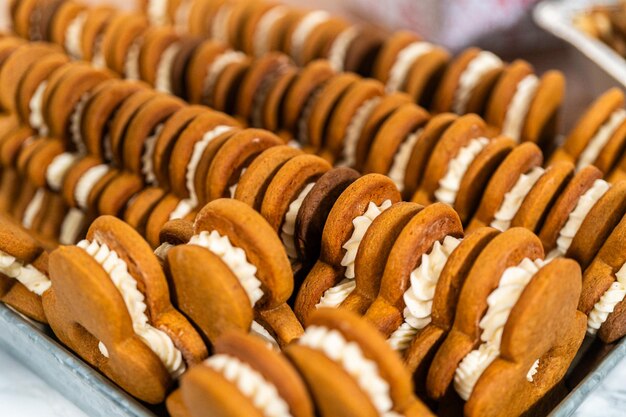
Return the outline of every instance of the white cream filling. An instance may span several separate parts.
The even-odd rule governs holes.
[[[353,167],[356,161],[356,151],[359,139],[365,125],[382,98],[377,96],[364,102],[357,110],[351,120],[346,130],[345,136],[343,140],[344,145],[342,154],[342,162],[338,165]]]
[[[30,125],[33,129],[37,130],[40,136],[47,136],[49,133],[49,129],[43,116],[43,101],[44,93],[47,87],[48,82],[44,79],[39,85],[35,91],[29,102],[29,121]]]
[[[344,72],[346,55],[352,43],[357,37],[359,34],[359,29],[355,26],[351,26],[341,32],[341,33],[334,41],[328,54],[328,59],[333,69],[337,72]]]
[[[275,24],[287,14],[288,10],[286,6],[279,5],[272,8],[265,13],[263,15],[258,22],[254,32],[253,45],[254,55],[257,57],[261,57],[267,54],[270,50],[269,38],[271,31]]]
[[[31,229],[34,221],[37,215],[42,209],[45,195],[45,190],[42,188],[38,188],[36,192],[32,199],[29,203],[24,213],[22,221],[22,225],[27,229]]]
[[[389,178],[392,180],[401,193],[404,189],[404,183],[406,172],[414,146],[416,145],[424,129],[419,129],[419,130],[407,136],[407,137],[400,145],[393,160],[392,164],[388,173]]]
[[[96,183],[102,179],[109,171],[110,167],[105,164],[100,164],[88,169],[77,182],[75,187],[74,194],[77,206],[84,211],[88,211],[88,199],[91,192]]]
[[[59,236],[59,243],[63,245],[72,245],[76,243],[83,226],[86,216],[82,210],[78,208],[70,208],[66,214],[61,225]]]
[[[518,85],[515,93],[508,107],[502,127],[502,134],[507,136],[519,142],[526,117],[530,109],[531,104],[539,86],[540,82],[536,75],[530,74],[520,81]]]
[[[158,26],[163,26],[168,24],[167,10],[169,1],[167,0],[148,0],[147,13],[151,24]]]
[[[261,339],[261,340],[265,342],[268,347],[269,348],[276,351],[280,351],[280,347],[274,337],[269,333],[267,329],[257,322],[256,321],[252,321],[250,330],[249,334]]]
[[[521,174],[514,186],[505,195],[502,204],[495,214],[490,226],[501,231],[509,230],[511,222],[520,208],[527,195],[545,171],[542,167],[535,167],[527,173]]]
[[[297,259],[297,253],[294,238],[296,221],[298,213],[304,200],[313,188],[316,182],[311,182],[305,186],[296,198],[290,203],[281,228],[281,239],[288,255],[291,260]]]
[[[225,2],[219,9],[215,15],[212,22],[211,32],[211,36],[212,40],[227,44],[229,44],[229,24],[230,18],[234,9],[231,3]]]
[[[80,155],[74,153],[66,152],[56,156],[49,165],[46,170],[46,181],[49,187],[54,191],[58,192],[61,188],[67,172],[74,164]]]
[[[591,335],[595,335],[605,321],[619,303],[623,301],[626,295],[626,265],[625,263],[615,275],[616,281],[612,283],[608,290],[605,292],[594,306],[588,316],[587,329],[587,333]]]
[[[445,203],[452,206],[454,204],[464,176],[472,163],[475,159],[489,143],[489,139],[481,137],[473,139],[465,146],[460,149],[455,157],[449,162],[446,173],[439,181],[439,188],[435,191],[434,195],[437,201]]]
[[[302,111],[297,123],[297,132],[298,142],[303,145],[307,145],[310,141],[308,127],[309,120],[312,113],[315,107],[315,105],[323,90],[323,87],[319,87],[307,98],[306,103]]]
[[[83,58],[82,47],[82,35],[88,13],[84,11],[76,15],[76,16],[67,27],[65,34],[65,49],[72,58],[76,60],[80,60]]]
[[[51,287],[51,282],[48,277],[33,266],[29,264],[25,264],[19,261],[14,257],[5,252],[0,250],[0,273],[6,275],[7,277],[15,279],[27,288],[31,292],[35,293],[36,295],[40,296]]]
[[[216,354],[205,360],[204,365],[218,372],[237,387],[241,393],[247,397],[261,413],[264,417],[291,417],[288,403],[281,397],[275,385],[263,377],[263,375],[247,364],[235,357],[225,354]]]
[[[297,65],[304,65],[302,54],[303,54],[303,49],[308,38],[315,30],[318,26],[329,20],[331,16],[328,12],[320,10],[316,10],[311,12],[310,12],[304,17],[301,20],[292,34],[291,41],[291,48],[290,53]]]
[[[519,265],[507,268],[502,274],[498,287],[490,293],[487,299],[488,306],[487,311],[480,321],[478,326],[481,330],[480,346],[465,356],[456,370],[454,378],[454,388],[463,400],[468,400],[479,378],[491,363],[499,356],[503,330],[511,311],[519,299],[531,279],[547,262],[540,259],[533,261],[525,257]],[[532,372],[537,370],[534,363],[526,378],[532,379]]]
[[[220,235],[216,230],[210,232],[204,231],[190,239],[189,244],[199,246],[207,249],[222,259],[237,278],[248,296],[252,308],[263,295],[263,291],[261,287],[261,282],[256,275],[258,268],[248,261],[245,251],[241,248],[234,246],[230,241],[229,237]]]
[[[172,340],[165,332],[152,326],[149,322],[146,313],[145,295],[137,287],[137,282],[128,270],[127,264],[115,251],[110,249],[107,245],[97,241],[83,240],[76,245],[85,251],[102,266],[122,297],[132,322],[134,332],[159,358],[173,378],[177,378],[185,371],[186,367],[181,352],[177,349]],[[99,347],[103,355],[108,357],[108,351],[101,341]]]
[[[453,104],[452,108],[455,113],[460,114],[465,114],[470,97],[477,85],[487,73],[496,69],[502,67],[503,63],[501,59],[491,52],[486,51],[482,51],[472,59],[459,78],[459,83],[455,92]]]
[[[175,209],[170,215],[169,219],[171,220],[184,218],[188,214],[197,206],[198,200],[195,185],[195,177],[197,169],[203,154],[208,145],[217,137],[231,130],[231,126],[220,125],[205,133],[201,140],[197,141],[194,145],[191,157],[187,166],[186,175],[186,186],[189,193],[189,197],[181,200]]]
[[[166,260],[167,256],[167,255],[171,249],[173,249],[176,245],[167,242],[163,242],[162,244],[155,249],[154,254],[161,260]]]
[[[235,196],[238,186],[239,182],[241,178],[244,174],[247,168],[243,168],[240,173],[239,176],[238,180],[234,184],[229,187],[229,192],[230,198],[235,198]]]
[[[367,394],[379,414],[386,417],[392,412],[393,404],[390,394],[390,385],[381,375],[376,362],[366,357],[357,342],[347,341],[339,331],[320,326],[313,325],[308,327],[297,343],[301,345],[320,352],[341,366],[357,383],[363,392]]]
[[[142,37],[139,37],[133,41],[128,50],[126,56],[124,64],[124,75],[127,80],[141,80],[139,61],[143,39]]]
[[[435,242],[430,252],[422,255],[420,265],[410,273],[410,285],[402,297],[406,306],[403,311],[404,320],[401,326],[391,334],[388,342],[395,351],[403,351],[408,348],[416,334],[431,322],[432,306],[436,288],[441,274],[451,254],[462,241],[449,235],[443,239],[443,243]]]
[[[344,279],[334,286],[326,290],[320,300],[316,307],[336,307],[344,301],[356,287],[355,276],[355,262],[360,244],[368,229],[376,218],[392,205],[391,200],[386,200],[378,207],[374,202],[370,202],[367,209],[362,215],[355,217],[352,221],[354,228],[352,235],[342,246],[346,252],[341,262],[341,266],[345,267]]]
[[[158,185],[157,177],[154,171],[153,157],[156,144],[156,141],[160,134],[165,124],[161,123],[155,127],[152,135],[146,138],[144,145],[144,151],[142,155],[142,166],[141,170],[144,176],[146,183],[153,185]]]
[[[71,138],[79,154],[85,154],[87,150],[83,140],[82,131],[82,123],[84,112],[88,102],[92,96],[91,92],[85,92],[76,104],[70,116],[70,124],[69,129]]]
[[[103,40],[103,35],[99,35],[94,42],[92,61],[91,63],[95,68],[102,69],[106,68],[106,60],[104,54],[102,46]]]
[[[228,51],[218,56],[210,65],[207,72],[207,75],[204,81],[203,88],[203,97],[206,104],[210,106],[213,105],[214,92],[219,75],[223,72],[228,65],[244,61],[246,59],[246,55],[240,52],[234,51]]]
[[[155,89],[160,92],[171,93],[173,92],[172,79],[172,70],[174,61],[182,46],[178,42],[174,42],[166,48],[159,60],[156,70]]]
[[[430,52],[435,48],[432,44],[425,42],[414,42],[402,50],[398,55],[390,71],[386,87],[387,93],[391,93],[402,89],[412,65],[421,57]]]
[[[588,143],[586,147],[580,155],[577,164],[577,169],[579,170],[588,165],[594,164],[598,156],[614,134],[618,129],[626,120],[626,110],[622,109],[619,109],[614,111],[610,117],[598,130]]]
[[[64,245],[73,245],[78,239],[80,233],[83,228],[86,217],[82,210],[75,208],[70,208],[63,220],[61,227],[59,238],[59,242]]]
[[[175,14],[174,21],[175,19],[174,26],[177,33],[183,34],[188,32],[189,23],[189,19],[191,15],[191,11],[193,2],[192,0],[184,0],[178,7]]]
[[[599,179],[594,182],[593,186],[580,197],[574,210],[570,213],[567,221],[563,227],[559,232],[559,236],[556,243],[556,248],[548,255],[548,259],[552,259],[559,256],[565,256],[574,238],[581,226],[584,220],[593,207],[610,188],[610,184],[603,180]]]

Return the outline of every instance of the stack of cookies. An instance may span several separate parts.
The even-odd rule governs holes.
[[[565,89],[562,75],[554,70],[539,77],[527,62],[504,63],[492,53],[471,48],[456,57],[410,33],[385,34],[318,12],[261,2],[197,0],[146,1],[138,13],[87,7],[72,0],[12,0],[13,34],[0,37],[0,276],[0,300],[27,317],[49,325],[62,343],[133,396],[154,405],[165,401],[171,416],[244,415],[439,415],[508,416],[551,409],[565,389],[563,379],[586,334],[609,344],[626,334],[624,263],[626,182],[622,181],[626,123],[621,92],[611,90],[590,107],[561,147],[555,143],[558,113]]]

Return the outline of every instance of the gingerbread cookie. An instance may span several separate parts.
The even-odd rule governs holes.
[[[301,322],[305,322],[308,316],[319,306],[339,306],[355,288],[355,263],[363,237],[372,223],[381,213],[400,200],[400,195],[397,189],[389,179],[379,174],[368,174],[349,185],[336,201],[326,220],[323,233],[320,257],[307,276],[297,295],[294,309]]]
[[[313,405],[309,396],[308,390],[302,378],[285,357],[267,348],[259,341],[252,337],[230,331],[216,341],[214,355],[190,371],[181,381],[182,398],[185,410],[194,416],[233,415],[288,415],[296,417],[312,417],[314,413]],[[167,408],[171,410],[169,399]]]
[[[626,293],[624,285],[624,264],[625,260],[623,255],[624,233],[626,223],[623,218],[602,246],[597,255],[583,274],[582,292],[578,307],[579,310],[587,315],[587,335],[597,335],[604,343],[612,343],[624,335],[624,297]]]
[[[444,267],[446,260],[462,240],[463,232],[462,225],[455,211],[440,202],[429,206],[414,214],[399,232],[395,241],[391,245],[380,280],[380,291],[373,303],[368,309],[364,316],[369,321],[386,337],[391,337],[390,344],[397,347],[406,343],[406,339],[411,333],[416,334],[429,322],[431,314],[432,290],[436,286],[440,270]]]
[[[198,363],[207,356],[206,347],[189,322],[170,305],[167,283],[159,264],[146,242],[128,225],[112,217],[104,216],[99,218],[90,226],[87,238],[75,246],[61,247],[50,255],[50,272],[52,287],[44,299],[44,308],[56,335],[65,344],[131,394],[150,404],[163,401],[169,387],[188,367]]]
[[[48,274],[48,256],[40,244],[4,215],[0,215],[0,230],[2,246],[0,251],[0,300],[31,319],[44,323],[48,322],[42,308],[41,295],[49,289],[51,284]]]
[[[565,84],[564,76],[558,71],[548,71],[540,78],[534,74],[533,68],[525,61],[517,60],[508,66],[503,72],[492,92],[487,108],[485,118],[488,124],[501,129],[502,134],[508,136],[517,141],[530,141],[549,151],[554,144],[554,138],[556,134],[558,113],[563,99]]]
[[[550,259],[557,256],[565,256],[575,259],[584,268],[590,263],[606,239],[622,217],[626,209],[626,203],[624,199],[626,184],[622,182],[612,185],[601,179],[601,172],[593,166],[588,166],[577,173],[567,185],[551,209],[539,234]]]
[[[626,142],[626,112],[623,108],[624,102],[624,95],[620,89],[611,89],[598,98],[594,102],[580,119],[565,141],[562,147],[556,149],[550,161],[563,160],[574,162],[579,170],[587,165],[593,165],[599,168],[604,174],[609,174],[617,162]]]
[[[484,188],[484,192],[479,205],[469,225],[468,230],[483,226],[490,226],[502,231],[507,230],[511,225],[526,196],[546,171],[542,168],[543,156],[541,151],[534,143],[524,143],[514,148],[499,165]]]
[[[432,415],[426,406],[414,397],[410,375],[403,366],[398,356],[394,355],[389,347],[373,327],[353,313],[341,310],[324,308],[315,312],[307,323],[307,330],[297,343],[286,348],[286,354],[295,365],[309,387],[319,415],[324,416],[375,416],[397,413],[408,416],[427,416]]]
[[[470,113],[483,114],[489,96],[503,69],[504,64],[501,59],[491,52],[482,50],[478,48],[469,48],[453,60],[447,69],[437,90],[432,109],[436,112],[453,112],[460,115]]]
[[[231,199],[217,199],[206,205],[198,214],[194,223],[194,235],[187,244],[175,247],[167,255],[179,307],[188,315],[211,341],[225,330],[235,328],[259,334],[274,344],[284,346],[303,332],[290,307],[285,303],[293,290],[293,279],[288,259],[277,236],[268,223],[256,212],[244,203]],[[197,291],[198,285],[207,286],[208,291]],[[207,265],[212,265],[213,273],[207,273]],[[252,322],[253,310],[257,321],[256,325]],[[221,312],[225,309],[233,313],[225,315]],[[222,279],[214,280],[215,274],[219,274]],[[225,319],[215,321],[218,316]]]
[[[427,391],[434,399],[443,399],[447,405],[458,395],[464,402],[463,413],[470,416],[491,416],[520,415],[528,411],[562,379],[584,336],[585,316],[575,310],[581,287],[580,269],[574,261],[561,259],[549,262],[543,261],[543,250],[540,240],[526,229],[514,228],[493,238],[477,258],[463,286],[453,327],[435,356],[428,375]]]

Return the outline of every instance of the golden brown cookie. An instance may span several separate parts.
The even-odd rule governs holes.
[[[389,179],[379,174],[369,174],[360,178],[347,187],[336,201],[326,220],[322,237],[320,257],[307,276],[297,295],[294,309],[301,322],[305,322],[308,316],[320,305],[338,306],[355,289],[355,263],[364,234],[377,217],[394,203],[400,201],[400,195],[397,189]]]
[[[151,403],[162,402],[172,381],[193,365],[198,363],[207,356],[206,347],[199,336],[183,316],[171,306],[166,279],[156,258],[147,244],[128,224],[109,216],[103,216],[93,222],[86,238],[76,246],[61,247],[50,255],[50,271],[53,288],[44,299],[44,308],[57,337],[78,354],[134,396]]]
[[[460,115],[468,113],[474,113],[482,115],[491,92],[503,69],[503,62],[493,53],[476,48],[468,48],[452,61],[446,70],[438,88],[433,103],[433,111],[437,113],[444,112],[453,112]]]
[[[587,323],[587,335],[596,335],[605,343],[612,343],[624,335],[624,273],[623,269],[624,261],[624,229],[626,223],[623,218],[606,240],[602,247],[583,275],[581,298],[578,305],[578,309],[588,316]]]
[[[491,416],[520,415],[528,411],[562,379],[584,336],[585,316],[575,310],[580,292],[580,269],[574,261],[561,259],[546,263],[543,259],[543,249],[539,239],[526,229],[514,228],[493,238],[476,259],[461,292],[453,326],[434,358],[428,374],[427,389],[430,396],[448,402],[457,402],[461,396],[464,414],[471,416]]]
[[[324,416],[376,416],[388,413],[400,413],[404,415],[427,416],[432,415],[426,406],[414,397],[410,375],[403,366],[398,356],[393,354],[384,340],[373,327],[353,313],[344,310],[323,308],[315,312],[307,323],[307,330],[301,339],[287,348],[286,354],[295,365],[309,387],[319,415]],[[380,391],[374,386],[385,387],[385,391]],[[365,378],[362,373],[365,368],[368,373]]]
[[[167,254],[179,306],[196,324],[211,341],[228,328],[250,329],[282,347],[302,334],[302,329],[290,307],[285,303],[293,290],[293,279],[288,259],[278,237],[272,230],[270,225],[256,212],[244,203],[231,199],[219,199],[211,202],[201,209],[194,222],[194,235],[187,245],[177,246]],[[207,286],[211,291],[197,291],[198,285]],[[250,306],[254,311],[258,324],[251,323],[253,316]],[[209,263],[215,270],[210,274],[206,269]],[[226,319],[215,320],[216,314]],[[233,312],[224,316],[222,310]],[[215,273],[222,279],[214,280]]]
[[[610,89],[594,101],[579,120],[564,142],[562,147],[556,149],[550,161],[565,160],[575,163],[578,169],[588,165],[594,165],[606,174],[610,173],[622,154],[626,139],[626,112],[623,108],[624,102],[624,95],[620,89]]]
[[[499,165],[484,188],[484,192],[477,209],[468,226],[468,230],[484,226],[490,226],[502,231],[507,230],[529,191],[546,171],[541,166],[543,162],[543,156],[541,151],[534,143],[524,143],[514,148]]]
[[[42,306],[41,295],[50,288],[51,283],[48,277],[48,257],[41,245],[15,223],[2,214],[0,218],[0,230],[2,246],[0,253],[2,264],[0,268],[0,300],[26,316],[42,323],[47,322]]]
[[[246,415],[253,416],[271,413],[282,413],[297,417],[312,417],[314,413],[313,405],[304,381],[285,357],[269,349],[255,338],[236,332],[228,332],[216,341],[214,355],[192,370],[181,380],[182,397],[185,407],[195,417],[219,415]],[[254,388],[250,391],[245,384],[251,384]]]

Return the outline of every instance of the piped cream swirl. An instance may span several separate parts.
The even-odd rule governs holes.
[[[404,323],[389,337],[388,342],[394,350],[401,351],[405,350],[410,344],[417,332],[427,326],[431,321],[432,306],[436,287],[442,272],[451,254],[462,241],[452,236],[446,236],[442,242],[435,242],[430,252],[422,255],[420,265],[410,273],[410,286],[404,293],[403,298],[406,306],[403,311]]]
[[[626,109],[618,109],[613,112],[610,117],[598,130],[590,140],[578,159],[577,164],[577,169],[581,169],[586,166],[594,164],[598,156],[614,134],[623,124],[626,120]]]
[[[51,282],[48,277],[33,266],[19,261],[14,257],[5,252],[0,250],[0,273],[6,275],[7,277],[15,279],[23,285],[30,291],[40,296],[51,287]]]
[[[366,211],[361,215],[354,218],[352,222],[354,229],[350,238],[344,243],[343,248],[346,252],[341,262],[341,266],[345,267],[344,279],[334,286],[325,291],[316,307],[335,307],[342,303],[356,287],[355,279],[355,262],[360,244],[368,229],[376,218],[392,205],[391,200],[385,200],[381,205],[377,206],[374,202],[370,202]]]
[[[137,287],[137,282],[128,270],[126,262],[113,250],[106,245],[96,240],[91,241],[83,240],[77,244],[102,266],[122,297],[130,316],[135,334],[158,356],[172,377],[177,378],[185,371],[186,366],[181,354],[170,337],[163,331],[154,327],[149,323],[146,311],[145,296]],[[99,347],[104,356],[108,357],[108,349],[101,341]]]
[[[253,264],[248,261],[245,251],[241,248],[234,246],[227,235],[222,236],[215,230],[210,232],[204,231],[199,234],[192,237],[189,242],[190,245],[196,245],[207,249],[222,259],[237,278],[247,294],[253,308],[257,301],[262,298],[263,294],[261,287],[261,281],[256,277],[257,269]]]
[[[489,143],[489,139],[482,137],[471,140],[466,146],[462,147],[454,158],[449,162],[446,173],[439,181],[439,188],[435,191],[434,195],[437,201],[445,203],[449,205],[454,205],[459,190],[464,176],[472,163],[478,155]]]
[[[432,51],[434,47],[432,44],[420,41],[410,44],[399,53],[390,71],[388,80],[386,86],[387,93],[391,93],[402,89],[411,68],[414,63],[421,57]]]
[[[530,191],[545,171],[542,167],[535,167],[527,173],[521,174],[514,186],[505,195],[502,204],[495,214],[490,226],[495,228],[501,231],[505,231],[509,229],[511,222],[520,208],[525,198]]]
[[[296,221],[298,213],[306,197],[314,187],[315,182],[311,182],[305,186],[296,198],[290,204],[287,212],[285,215],[281,230],[281,239],[288,255],[291,260],[297,259],[297,253],[294,238]]]
[[[612,283],[608,290],[605,292],[594,306],[588,317],[587,328],[587,333],[591,335],[595,335],[605,321],[619,303],[623,301],[626,295],[626,265],[625,263],[615,275],[616,281]]]
[[[525,257],[517,266],[507,268],[501,276],[498,287],[487,297],[487,311],[480,321],[479,326],[481,333],[479,347],[466,355],[457,368],[454,378],[454,387],[461,398],[467,401],[480,377],[490,364],[499,356],[503,330],[513,308],[521,296],[524,290],[533,277],[547,262],[540,259],[533,261]]]
[[[216,354],[205,360],[204,365],[223,375],[226,379],[235,385],[254,405],[261,413],[264,417],[291,417],[288,403],[281,397],[276,386],[263,377],[263,375],[254,369],[248,364],[233,356],[225,354]]]
[[[365,392],[380,415],[385,417],[392,413],[393,404],[390,394],[390,385],[381,375],[376,362],[367,358],[359,345],[355,342],[347,341],[339,331],[320,326],[309,326],[298,342],[299,344],[322,353],[342,367],[358,384],[361,389]]]
[[[573,240],[585,219],[593,207],[610,188],[610,184],[603,180],[599,179],[594,182],[591,188],[586,191],[579,199],[574,209],[569,215],[568,220],[560,231],[556,243],[556,248],[549,254],[548,258],[551,259],[558,256],[565,256]]]
[[[526,117],[530,109],[533,98],[534,98],[540,83],[538,78],[535,74],[530,74],[520,81],[518,85],[515,93],[508,107],[502,127],[502,134],[507,136],[519,142]]]

